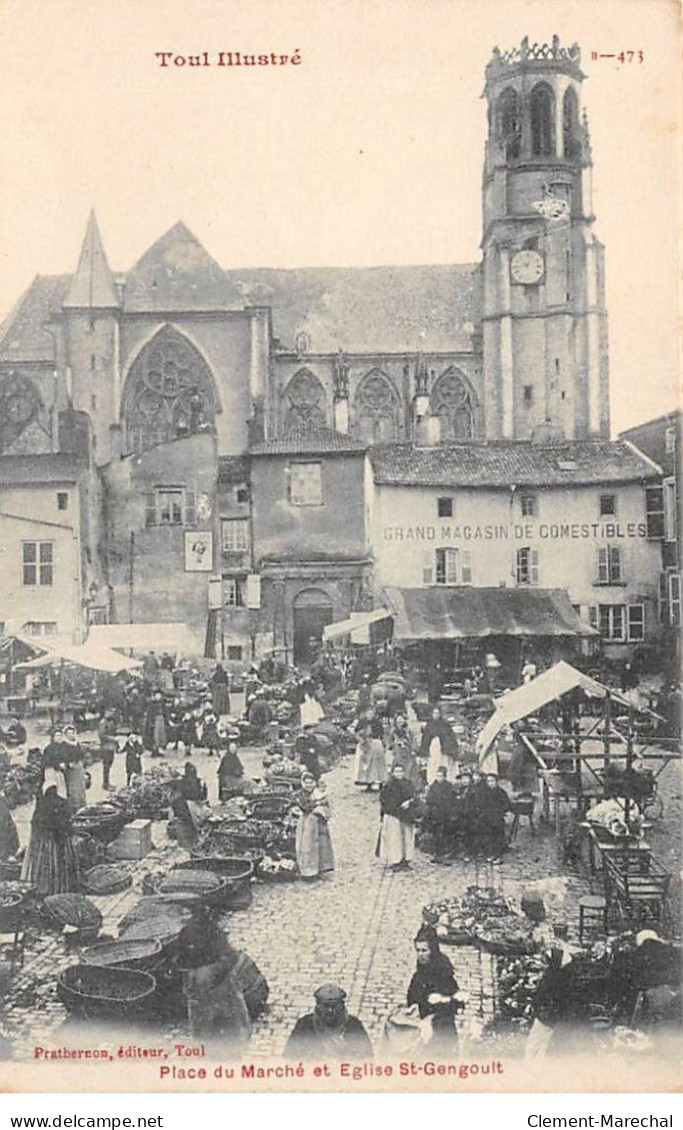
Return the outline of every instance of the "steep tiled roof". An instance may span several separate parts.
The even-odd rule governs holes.
[[[62,453],[0,456],[0,486],[7,485],[71,482],[78,480],[84,468],[83,464],[75,455]]]
[[[70,282],[70,276],[37,276],[0,328],[0,362],[54,362],[55,340],[46,327],[50,320],[60,308]]]
[[[283,438],[269,440],[252,445],[249,452],[253,455],[279,455],[302,454],[361,453],[366,450],[366,445],[356,439],[327,428],[317,428],[291,434]]]
[[[169,312],[190,309],[241,309],[244,303],[239,291],[219,265],[184,224],[180,221],[154,243],[125,277],[124,306],[125,311],[152,311]]]
[[[126,313],[239,310],[251,305],[271,307],[274,333],[284,350],[294,350],[300,333],[306,336],[308,353],[392,353],[469,352],[480,311],[479,278],[475,264],[321,268],[224,270],[181,221],[155,242],[122,279],[123,303]],[[46,320],[59,311],[66,297],[67,305],[113,306],[120,302],[91,216],[78,270],[73,276],[38,277],[0,331],[0,359],[53,360],[54,344],[43,328]]]
[[[601,440],[566,441],[541,444],[507,441],[475,441],[424,448],[398,444],[387,445],[371,449],[370,455],[376,483],[421,486],[482,486],[595,484],[626,482],[635,479],[657,479],[656,468],[625,442]]]
[[[472,350],[472,333],[479,316],[478,278],[474,264],[399,266],[242,270],[225,272],[242,295],[245,303],[273,307],[273,332],[285,348],[293,350],[298,333],[306,334],[310,352],[330,353],[342,349],[348,353],[454,352]]]

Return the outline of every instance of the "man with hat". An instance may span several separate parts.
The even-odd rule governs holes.
[[[315,1006],[314,1011],[301,1017],[297,1020],[285,1046],[284,1055],[289,1059],[326,1058],[361,1060],[373,1058],[372,1044],[362,1024],[358,1018],[349,1014],[346,1007],[346,992],[335,984],[324,984],[314,992]]]

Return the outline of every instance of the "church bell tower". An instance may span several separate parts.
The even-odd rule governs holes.
[[[483,176],[484,391],[486,435],[491,438],[522,440],[541,437],[584,438],[609,435],[608,351],[603,248],[593,231],[591,150],[586,116],[581,111],[582,74],[579,45],[563,48],[555,36],[550,44],[530,44],[525,38],[519,47],[503,53],[496,48],[486,70],[485,96],[488,109],[488,127]]]

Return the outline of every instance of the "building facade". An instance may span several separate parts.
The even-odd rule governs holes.
[[[650,489],[649,496],[652,513],[657,515],[655,528],[660,539],[661,551],[661,569],[659,585],[659,615],[667,647],[678,671],[680,656],[681,597],[681,574],[683,558],[683,489],[681,460],[683,433],[683,415],[679,409],[622,432],[621,437],[659,465],[662,470],[662,482]]]
[[[531,468],[543,443],[598,445],[609,450],[608,360],[602,248],[594,234],[591,189],[592,155],[581,95],[580,51],[554,41],[495,52],[486,69],[488,127],[483,166],[482,262],[477,264],[364,268],[224,270],[181,222],[166,233],[125,273],[112,272],[93,213],[73,276],[37,277],[0,330],[0,463],[22,457],[35,483],[63,454],[78,458],[88,484],[88,532],[80,531],[80,590],[72,632],[83,635],[91,622],[184,622],[199,652],[244,661],[270,647],[305,661],[325,622],[370,607],[389,570],[414,566],[404,553],[393,561],[382,530],[405,525],[390,482],[372,479],[382,464],[364,454],[390,448],[442,451],[469,449],[471,461],[484,460],[488,445],[514,444],[522,464],[528,452]],[[598,481],[550,489],[533,481],[543,512],[520,548],[545,556],[541,527],[592,524]],[[496,482],[461,482],[455,455],[449,483],[464,514],[478,509],[476,490],[485,490],[486,526],[517,525],[504,489]],[[637,480],[621,501],[626,528],[642,526],[642,467],[628,460],[621,445],[612,452]],[[508,556],[475,563],[476,575],[492,584],[508,583],[517,568]],[[579,584],[556,564],[556,584],[572,583],[580,607],[594,608],[591,564]],[[629,553],[641,554],[631,576],[649,568],[650,554],[640,535],[626,535]],[[432,483],[409,504],[433,510]],[[606,607],[619,604],[620,591],[603,593]],[[608,531],[593,540],[612,545]]]
[[[475,589],[502,589],[532,593],[550,589],[565,592],[581,623],[599,632],[606,656],[620,659],[658,636],[657,574],[659,551],[657,517],[651,510],[651,485],[660,482],[656,465],[623,443],[576,442],[547,444],[487,443],[418,450],[401,446],[388,446],[371,452],[374,475],[373,536],[376,588]]]

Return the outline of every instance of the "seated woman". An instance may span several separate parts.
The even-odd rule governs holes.
[[[408,1006],[417,1005],[421,1019],[431,1016],[432,1032],[431,1048],[436,1044],[446,1053],[454,1051],[458,1039],[455,1017],[462,1005],[459,995],[459,989],[450,960],[440,950],[436,933],[432,926],[422,925],[414,940],[417,965],[409,986],[407,996]]]
[[[23,862],[21,878],[34,886],[42,896],[77,891],[79,886],[79,868],[73,839],[70,807],[65,795],[60,795],[59,790],[64,788],[62,775],[46,768],[43,788],[37,795],[31,826],[30,840]]]
[[[252,742],[258,742],[265,734],[266,729],[272,720],[272,713],[269,704],[263,695],[263,691],[257,691],[249,703],[247,711],[247,717],[249,724],[249,737]]]
[[[218,768],[219,801],[227,801],[233,797],[241,795],[244,791],[244,768],[238,755],[238,747],[236,742],[231,740]]]
[[[199,778],[196,767],[192,763],[186,762],[184,769],[184,775],[179,784],[181,792],[185,799],[199,804],[207,799],[207,788],[204,782]]]
[[[301,789],[296,795],[296,801],[301,810],[296,832],[296,858],[300,875],[305,879],[315,879],[334,870],[334,858],[331,838],[329,830],[330,807],[326,789],[317,783],[312,774],[304,772],[301,779]]]
[[[27,739],[27,733],[25,728],[17,717],[13,717],[4,733],[4,740],[8,746],[13,747],[19,746],[25,744]]]

